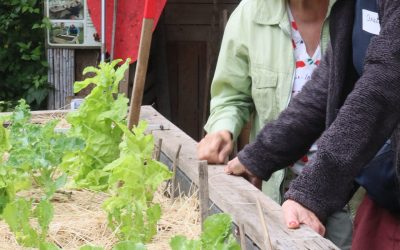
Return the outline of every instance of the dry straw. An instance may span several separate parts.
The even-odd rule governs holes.
[[[55,216],[50,226],[49,235],[49,240],[55,243],[62,249],[77,249],[86,244],[101,246],[107,249],[111,249],[113,244],[117,243],[117,239],[114,234],[107,226],[107,220],[105,212],[101,208],[101,204],[109,196],[104,193],[96,193],[86,190],[74,190],[55,194],[53,201],[55,208]],[[163,214],[158,224],[158,233],[148,245],[146,249],[153,250],[169,249],[169,242],[172,237],[176,235],[183,235],[192,239],[197,238],[201,231],[199,220],[198,201],[196,193],[190,197],[180,196],[171,204],[170,199],[163,194],[164,187],[160,187],[159,191],[154,195],[154,202],[161,204]],[[5,222],[1,220],[0,225],[0,249],[8,250],[27,249],[19,246],[16,241]],[[34,198],[41,196],[33,191],[28,194],[23,194]]]
[[[86,190],[67,190],[69,191],[58,192],[53,199],[53,203],[55,208],[55,215],[53,220],[50,225],[49,234],[49,240],[55,243],[62,249],[77,249],[86,244],[105,247],[103,249],[111,249],[113,245],[118,241],[114,234],[107,226],[107,218],[106,214],[101,207],[102,202],[108,197],[108,194],[102,193],[96,193]],[[169,195],[165,195],[165,185],[164,183],[154,195],[154,202],[160,204],[162,208],[162,216],[158,224],[158,233],[146,247],[150,250],[162,250],[169,249],[169,242],[172,237],[176,235],[183,235],[191,239],[198,238],[201,232],[200,222],[198,197],[196,192],[188,192],[193,194],[189,197],[181,195],[175,199],[172,205],[170,200]],[[9,230],[8,226],[4,221],[0,221],[0,250],[10,250],[29,249],[18,246],[14,236]],[[54,114],[33,115],[32,122],[39,123],[44,123],[50,120],[57,119],[61,119],[60,124],[56,127],[63,128],[68,127],[68,123],[63,119],[66,114]],[[41,197],[36,190],[21,195],[32,197],[33,199]]]

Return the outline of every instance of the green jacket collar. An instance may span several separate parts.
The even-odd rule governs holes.
[[[288,23],[288,20],[286,6],[287,0],[262,0],[258,1],[257,8],[254,19],[255,23],[263,25],[276,25],[281,24]],[[336,1],[337,0],[329,0],[328,11],[326,17],[330,15],[331,8]]]

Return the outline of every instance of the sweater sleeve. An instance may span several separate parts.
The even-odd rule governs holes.
[[[327,99],[327,93],[329,74],[329,68],[331,57],[331,47],[329,46],[320,65],[314,72],[310,81],[306,83],[301,92],[292,99],[287,109],[281,113],[278,119],[265,125],[256,138],[254,142],[246,146],[238,155],[240,162],[246,166],[250,172],[263,179],[268,180],[273,172],[289,165],[293,163],[304,155],[313,143],[319,138],[325,127],[325,123]]]
[[[348,200],[353,181],[363,166],[371,160],[382,145],[391,135],[399,122],[400,116],[400,1],[394,1],[381,1],[385,3],[382,7],[384,15],[381,19],[381,33],[372,39],[368,48],[364,66],[364,72],[355,85],[354,89],[348,96],[331,126],[325,131],[319,142],[319,149],[314,162],[294,181],[286,194],[286,198],[297,201],[314,212],[321,220],[336,210],[341,208]]]

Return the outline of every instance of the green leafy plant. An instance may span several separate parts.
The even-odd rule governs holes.
[[[207,218],[204,223],[204,229],[199,240],[190,240],[183,236],[176,236],[171,239],[170,245],[173,250],[240,250],[240,246],[239,246],[231,232],[232,221],[229,215],[223,213],[215,214]]]
[[[124,138],[120,146],[121,153],[119,158],[105,167],[105,171],[110,173],[109,184],[112,196],[105,201],[103,206],[108,215],[109,223],[114,230],[118,228],[119,236],[121,239],[130,241],[134,243],[147,242],[157,233],[157,223],[161,216],[161,208],[159,204],[152,203],[154,193],[162,182],[172,177],[172,174],[165,165],[155,160],[151,159],[153,148],[153,139],[151,135],[144,135],[146,124],[143,122],[131,131],[123,124],[116,124],[124,131]]]
[[[67,119],[72,126],[69,134],[83,138],[87,142],[84,150],[66,156],[63,163],[64,169],[74,176],[75,185],[97,191],[108,191],[112,196],[104,202],[103,207],[108,214],[108,221],[110,226],[124,243],[117,244],[116,249],[123,249],[127,246],[133,246],[141,248],[142,243],[150,241],[157,231],[157,223],[161,216],[161,209],[159,205],[152,202],[154,193],[162,181],[170,178],[172,174],[165,165],[151,158],[153,150],[154,142],[152,135],[145,135],[146,124],[143,122],[131,130],[126,127],[126,116],[128,109],[128,98],[118,93],[119,82],[123,79],[125,71],[129,64],[129,60],[115,70],[116,66],[122,60],[116,60],[110,63],[101,63],[98,68],[91,67],[84,69],[84,74],[90,72],[94,73],[94,77],[75,83],[74,89],[76,93],[91,83],[95,84],[95,88],[85,99],[77,112],[70,113]]]
[[[77,136],[85,140],[86,146],[81,152],[69,155],[64,162],[65,170],[73,174],[77,186],[89,188],[93,190],[106,190],[108,186],[108,174],[104,172],[103,168],[110,163],[119,157],[119,151],[118,146],[121,142],[123,133],[120,128],[114,124],[123,122],[126,117],[128,106],[128,99],[123,95],[118,93],[118,84],[123,79],[125,70],[128,68],[129,61],[125,62],[122,66],[117,69],[114,68],[122,60],[116,60],[111,63],[101,63],[99,68],[89,67],[84,70],[84,74],[91,72],[96,75],[81,82],[76,82],[74,86],[74,92],[78,92],[92,83],[96,86],[87,97],[76,112],[72,112],[68,115],[67,119],[71,126],[70,135]]]
[[[33,109],[38,109],[45,106],[45,100],[48,94],[49,88],[47,76],[47,70],[48,66],[45,51],[45,31],[49,24],[48,20],[44,18],[43,7],[43,0],[5,0],[0,2],[0,102],[0,111],[8,110],[14,107],[20,98],[26,99]]]
[[[65,184],[67,178],[65,174],[59,173],[58,168],[65,152],[71,152],[79,150],[84,147],[84,142],[80,139],[73,137],[68,137],[63,134],[54,132],[57,121],[53,121],[43,125],[34,124],[30,123],[30,111],[27,104],[22,99],[10,119],[11,125],[6,130],[2,125],[0,131],[0,136],[6,139],[1,144],[2,161],[0,163],[0,213],[9,226],[11,231],[15,233],[17,241],[24,246],[31,247],[39,247],[42,249],[55,249],[54,245],[46,242],[46,238],[50,223],[53,217],[53,207],[50,201],[54,193]],[[42,197],[38,200],[18,194],[21,191],[31,189],[32,186],[41,190]],[[37,229],[32,226],[30,221],[32,218],[37,221],[39,228]]]

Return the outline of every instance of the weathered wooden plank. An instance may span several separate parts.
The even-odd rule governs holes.
[[[60,50],[62,50],[57,48],[55,49],[54,50],[55,54],[54,61],[54,81],[55,89],[54,87],[55,94],[54,92],[55,98],[55,109],[59,109],[60,105],[60,97],[59,93],[60,89],[60,73],[59,75],[60,69]]]
[[[70,86],[68,90],[68,96],[72,97],[73,95],[74,97],[73,86],[73,85],[75,81],[75,50],[71,50],[73,49],[69,50],[70,54],[69,59],[69,78],[70,76],[69,82]]]
[[[172,165],[172,169],[173,175],[171,182],[171,190],[170,192],[172,204],[173,203],[177,192],[179,196],[179,193],[176,191],[179,191],[177,183],[177,165],[179,160],[179,156],[182,145],[180,144],[177,149]],[[162,147],[162,145],[159,146]],[[161,148],[160,149],[161,151]]]
[[[239,231],[241,250],[247,250],[246,242],[245,231],[243,223],[240,223],[239,221]]]
[[[169,43],[168,42],[166,51],[167,53],[167,58],[169,59],[166,64],[167,65],[168,73],[168,81],[169,85],[168,87],[168,91],[170,95],[170,100],[171,114],[170,119],[171,121],[175,121],[178,119],[178,115],[177,111],[178,107],[178,77],[179,79],[178,70],[178,60],[176,60],[176,55],[179,51],[179,47],[177,43]]]
[[[68,68],[67,67],[67,59],[68,53],[66,49],[62,49],[62,55],[60,64],[61,64],[60,74],[62,77],[62,78],[60,82],[60,108],[64,110],[66,98],[67,72]]]
[[[202,105],[199,104],[204,100],[199,100],[199,96],[198,92],[199,86],[206,84],[204,83],[200,83],[199,80],[201,74],[199,71],[199,65],[202,60],[207,60],[204,56],[206,52],[206,47],[204,43],[195,42],[180,44],[180,50],[178,54],[179,67],[178,70],[178,105],[178,114],[179,118],[177,124],[180,128],[188,133],[192,137],[199,140],[199,119],[202,109]]]
[[[52,49],[48,49],[47,52],[48,66],[49,64],[48,75],[48,81],[50,85],[50,89],[48,97],[48,103],[47,108],[51,110],[55,109],[54,96],[54,72],[52,69],[54,68],[53,61],[53,56],[54,54]]]
[[[263,208],[265,217],[268,222],[267,226],[271,239],[271,243],[275,249],[338,249],[335,245],[328,240],[323,238],[306,226],[302,226],[299,230],[291,230],[286,227],[284,223],[281,207],[241,177],[226,175],[223,171],[223,166],[219,165],[209,165],[209,188],[210,198],[221,210],[230,214],[237,225],[239,221],[245,225],[247,234],[258,246],[262,247],[264,240],[264,233],[257,214],[256,201],[255,199],[259,199],[260,203]],[[196,142],[183,132],[156,112],[150,107],[143,107],[141,118],[146,120],[151,124],[162,125],[169,130],[153,130],[152,133],[156,140],[163,139],[162,152],[172,159],[176,149],[179,144],[183,145],[181,152],[178,166],[197,186],[199,182],[196,155]]]
[[[150,62],[152,66],[152,72],[147,72],[150,73],[149,80],[154,84],[154,90],[156,98],[156,109],[168,119],[171,119],[171,108],[169,86],[170,81],[168,75],[169,77],[167,58],[167,46],[166,33],[164,21],[165,19],[165,15],[161,15],[157,26],[155,31],[154,31],[152,44],[151,55]]]
[[[212,203],[211,210],[219,211],[223,211],[231,215],[235,224],[239,226],[242,222],[246,230],[246,235],[258,246],[247,245],[247,249],[264,249],[265,238],[263,229],[259,218],[256,204],[258,200],[263,209],[263,213],[273,248],[277,250],[298,249],[311,249],[315,250],[322,249],[338,249],[335,245],[328,240],[323,238],[306,226],[302,226],[297,230],[289,230],[284,223],[281,207],[260,191],[242,178],[224,174],[222,165],[208,165],[209,183],[209,191],[210,199]],[[163,139],[162,148],[161,160],[171,165],[172,161],[169,159],[173,159],[180,143],[182,146],[178,163],[178,176],[182,179],[190,179],[195,185],[199,186],[199,172],[197,167],[199,162],[196,158],[196,148],[197,142],[191,138],[149,106],[143,106],[141,112],[141,119],[147,120],[149,124],[149,130],[154,136],[156,141],[159,139]],[[38,114],[53,113],[59,113],[52,111],[42,111],[40,112],[34,112],[34,116]]]
[[[186,4],[178,3],[171,3],[167,4],[164,11],[165,15],[165,24],[168,25],[184,24],[185,25],[212,25],[212,18],[209,18],[214,15],[213,10],[213,2],[206,4],[198,4],[184,3]],[[222,12],[223,9],[225,9],[230,13],[236,8],[237,4],[218,4],[218,12]],[[222,13],[219,14],[222,15]]]
[[[199,196],[201,225],[203,226],[204,221],[208,217],[209,213],[209,197],[208,170],[208,166],[207,161],[200,161],[198,166],[199,178]],[[203,227],[201,228],[204,229]]]
[[[207,41],[210,27],[209,25],[167,25],[166,28],[166,37],[167,41]]]
[[[74,69],[75,75],[75,81],[81,81],[87,78],[88,77],[93,77],[93,73],[89,73],[85,75],[83,75],[83,69],[89,66],[94,66],[98,65],[100,57],[100,50],[96,49],[83,49],[81,50],[76,50],[75,53],[75,71]],[[91,84],[86,88],[80,91],[77,95],[82,97],[88,95],[93,88],[94,86]]]
[[[50,91],[48,102],[48,109],[60,109],[65,108],[66,104],[67,97],[72,96],[72,86],[74,79],[74,49],[55,48],[51,48],[47,50],[48,56],[49,68],[48,70],[49,82],[52,88]]]

